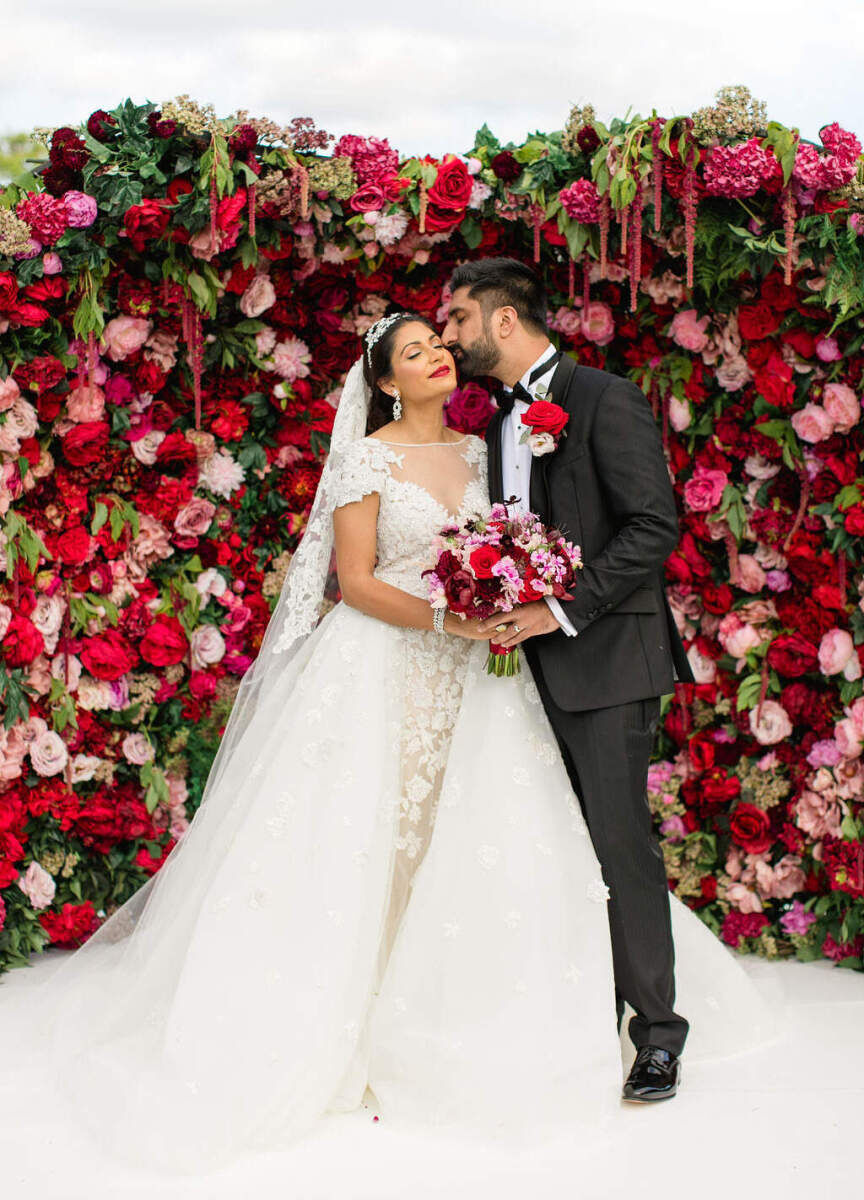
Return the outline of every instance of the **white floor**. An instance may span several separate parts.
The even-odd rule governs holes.
[[[615,1200],[622,1198],[709,1200],[759,1196],[761,1200],[795,1200],[858,1191],[861,1185],[861,1140],[864,1127],[864,976],[823,963],[769,962],[751,957],[742,960],[747,970],[784,1005],[789,1021],[782,1041],[768,1049],[710,1065],[688,1064],[684,1053],[682,1086],[675,1100],[655,1105],[623,1105],[610,1141],[586,1155],[559,1141],[528,1152],[407,1136],[373,1120],[373,1108],[324,1119],[315,1133],[291,1150],[246,1161],[220,1174],[177,1180],[122,1168],[107,1158],[94,1162],[90,1148],[40,1129],[39,1097],[16,1084],[13,1099],[0,1062],[0,1110],[9,1112],[13,1101],[16,1129],[0,1126],[2,1194],[34,1200],[152,1200],[155,1191],[160,1200],[250,1200],[264,1194],[286,1200],[530,1200]],[[21,1001],[25,990],[55,968],[61,956],[55,951],[4,977],[0,991],[0,1023],[5,1001]],[[166,1130],[166,1137],[183,1138],[182,1130]]]

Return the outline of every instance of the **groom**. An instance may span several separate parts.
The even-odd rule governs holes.
[[[675,1012],[674,954],[665,868],[646,796],[646,775],[660,713],[660,696],[674,691],[674,680],[694,681],[664,590],[663,563],[677,545],[678,527],[674,496],[657,428],[647,399],[637,385],[615,374],[581,365],[555,349],[547,334],[545,289],[536,272],[513,258],[488,258],[461,264],[450,277],[452,298],[442,338],[466,376],[494,376],[503,386],[487,434],[491,501],[515,500],[516,511],[529,508],[581,546],[583,563],[568,601],[538,600],[487,621],[487,630],[508,625],[494,641],[509,646],[521,645],[554,730],[610,893],[608,905],[619,1031],[626,1000],[635,1011],[628,1030],[638,1053],[621,1093],[627,1101],[663,1100],[675,1095],[680,1078],[680,1057],[690,1024]],[[538,394],[565,410],[566,424],[553,449],[549,437],[534,439],[538,455],[521,438],[527,427],[520,420]]]

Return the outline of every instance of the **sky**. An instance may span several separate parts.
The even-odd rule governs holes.
[[[288,0],[149,0],[143,5],[113,0],[0,0],[0,26],[5,51],[0,106],[0,134],[82,122],[96,108],[112,109],[126,98],[160,103],[181,93],[214,105],[218,117],[242,109],[284,125],[295,116],[310,116],[329,133],[385,137],[402,155],[464,153],[472,147],[475,132],[485,121],[502,142],[523,140],[529,132],[562,129],[572,105],[592,103],[601,121],[629,114],[676,116],[713,103],[719,86],[744,83],[767,105],[768,115],[818,143],[818,128],[835,120],[864,139],[864,91],[860,84],[861,48],[864,43],[864,0],[836,0],[820,8],[808,0],[438,0],[432,6],[387,0],[326,0],[299,4]]]

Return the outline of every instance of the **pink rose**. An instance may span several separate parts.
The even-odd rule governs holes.
[[[16,881],[20,889],[25,893],[34,909],[42,909],[48,906],[54,899],[56,888],[55,880],[37,861],[33,861],[28,866],[25,872],[19,876]]]
[[[747,383],[752,377],[752,372],[746,360],[743,356],[736,354],[725,358],[723,362],[716,372],[715,377],[720,387],[727,392],[737,391]]]
[[[581,329],[584,337],[598,345],[605,345],[612,341],[615,331],[614,319],[611,308],[602,301],[591,301],[582,316]]]
[[[15,379],[10,375],[4,379],[0,379],[0,412],[4,412],[11,409],[20,396],[20,389]]]
[[[792,428],[801,440],[811,443],[816,443],[830,436],[833,431],[833,421],[827,412],[820,406],[809,401],[802,409],[795,412],[791,419]]]
[[[711,511],[719,504],[728,481],[727,475],[722,471],[704,467],[701,463],[696,468],[692,477],[685,483],[683,492],[685,504],[693,511]]]
[[[152,326],[150,321],[142,318],[123,315],[112,319],[105,327],[102,340],[105,344],[108,357],[115,361],[124,360],[142,347],[150,335]]]
[[[205,624],[196,628],[192,633],[190,639],[190,662],[192,670],[201,670],[214,663],[221,661],[226,651],[226,644],[222,634],[216,626],[211,624]]]
[[[43,254],[42,260],[43,270],[44,274],[48,276],[61,273],[63,268],[62,260],[56,252],[51,251]]]
[[[122,752],[127,762],[133,765],[142,765],[154,759],[155,755],[154,749],[152,744],[142,732],[132,732],[125,736],[122,743]]]
[[[676,343],[683,348],[695,352],[700,352],[706,345],[708,341],[708,335],[706,331],[709,319],[707,315],[699,319],[695,309],[686,309],[677,313],[671,323],[669,334]]]
[[[766,577],[763,569],[754,556],[742,552],[738,557],[738,575],[735,581],[736,586],[749,593],[754,594],[762,591],[765,585]]]
[[[255,318],[272,306],[276,301],[275,289],[268,275],[264,273],[258,273],[251,280],[244,291],[239,302],[239,306],[244,315],[250,318]]]
[[[821,639],[818,652],[820,670],[826,675],[834,675],[843,672],[852,655],[856,653],[852,638],[847,631],[834,627],[826,632]]]
[[[95,198],[86,193],[74,190],[70,190],[65,193],[62,198],[66,209],[68,225],[74,228],[85,228],[91,226],[96,219],[98,208]]]
[[[825,336],[817,340],[815,349],[817,357],[822,361],[827,362],[836,361],[841,358],[841,353],[836,339],[830,336]]]
[[[193,497],[184,507],[179,510],[174,520],[174,527],[177,533],[184,537],[197,537],[205,534],[211,523],[217,507],[211,501],[201,497]]]
[[[68,754],[66,746],[61,737],[52,730],[46,730],[30,746],[30,757],[32,766],[36,774],[42,777],[47,777],[59,774],[63,771],[68,760]]]
[[[94,384],[92,388],[86,385],[82,387],[75,387],[67,394],[67,412],[69,419],[77,423],[100,420],[104,414],[105,406],[105,395],[101,388]]]
[[[762,704],[761,717],[757,723],[757,706],[750,710],[749,717],[750,728],[753,735],[761,745],[771,745],[782,741],[791,736],[793,728],[787,712],[780,703],[772,700],[767,700]]]
[[[750,913],[762,911],[762,904],[757,894],[741,882],[732,882],[726,886],[726,898],[732,906],[741,912]]]
[[[824,389],[822,403],[825,411],[834,425],[834,432],[849,433],[860,418],[861,409],[858,399],[853,391],[848,385],[840,383],[827,383]]]
[[[670,424],[676,432],[681,432],[687,429],[691,422],[691,414],[689,401],[685,399],[681,399],[674,394],[670,394],[668,403]]]
[[[763,638],[753,626],[741,620],[736,612],[730,612],[724,616],[718,627],[716,637],[727,653],[736,658],[740,658],[760,644]]]
[[[795,803],[793,811],[796,826],[816,840],[828,836],[840,837],[840,827],[843,817],[841,805],[831,793],[808,790],[804,791]]]

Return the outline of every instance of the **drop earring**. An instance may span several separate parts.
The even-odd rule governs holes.
[[[400,394],[397,388],[395,389],[393,407],[393,419],[396,421],[400,420],[402,416],[402,406]]]

